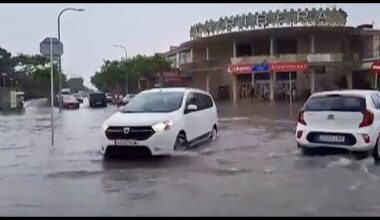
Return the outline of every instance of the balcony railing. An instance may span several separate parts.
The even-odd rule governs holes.
[[[211,58],[213,59],[205,60],[198,60],[188,63],[180,65],[180,68],[181,72],[190,72],[205,71],[210,70],[227,69],[227,68],[230,63],[230,58]]]
[[[342,53],[320,53],[318,54],[283,54],[270,56],[270,55],[259,56],[243,57],[231,58],[231,64],[245,64],[260,63],[283,62],[296,62],[307,61],[310,63],[323,63],[346,62],[359,62],[360,58],[358,54],[354,53],[348,53],[350,54]]]
[[[306,61],[312,64],[322,64],[342,62],[360,62],[361,60],[359,54],[355,53],[319,53],[315,54],[282,54],[270,56],[269,55],[253,56],[247,57],[225,58],[215,58],[207,60],[196,60],[196,61],[180,65],[181,72],[188,72],[188,73],[200,71],[207,71],[214,70],[227,69],[228,65],[233,64],[252,64],[280,62],[301,62]]]

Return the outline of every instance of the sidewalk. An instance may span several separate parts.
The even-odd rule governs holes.
[[[302,108],[303,103],[299,102],[293,103],[292,108],[292,117],[290,114],[290,107],[289,103],[283,102],[275,102],[277,103],[266,101],[243,101],[239,102],[235,105],[230,101],[228,102],[217,102],[216,105],[218,109],[219,114],[219,118],[234,117],[261,117],[276,120],[282,119],[285,120],[297,120],[299,110]]]

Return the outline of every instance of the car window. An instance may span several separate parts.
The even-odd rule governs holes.
[[[186,107],[191,104],[196,105],[197,105],[196,98],[194,95],[194,93],[189,93],[187,97],[186,103]]]
[[[99,99],[97,100],[101,99],[104,99],[105,98],[105,94],[100,93],[98,94],[90,94],[90,98],[93,99]]]
[[[150,92],[146,93],[142,93],[134,97],[124,108],[123,112],[127,113],[140,112],[138,113],[166,112],[170,112],[178,110],[181,107],[184,93],[182,92]]]
[[[379,102],[379,98],[378,98],[377,94],[372,94],[371,97],[371,99],[373,103],[375,108],[378,109],[379,109],[379,104],[380,104]]]
[[[374,96],[373,94],[373,99],[375,106],[376,109],[380,109],[380,93],[377,92]]]
[[[365,98],[352,96],[330,95],[326,96],[321,96],[313,97],[306,103],[305,107],[305,111],[362,111],[366,109],[366,103]]]
[[[65,102],[76,101],[75,97],[73,96],[63,96],[63,101]]]
[[[198,110],[201,110],[209,108],[213,106],[213,103],[211,97],[205,94],[199,93],[195,93],[197,106],[198,106]]]

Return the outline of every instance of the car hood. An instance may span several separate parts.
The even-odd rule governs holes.
[[[173,115],[173,113],[124,113],[118,112],[116,113],[106,120],[106,124],[109,126],[150,126],[158,122],[170,119]]]

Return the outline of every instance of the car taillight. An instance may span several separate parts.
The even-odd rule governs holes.
[[[298,122],[304,125],[306,125],[306,123],[304,119],[304,112],[305,111],[301,110],[298,115]]]
[[[370,110],[366,109],[366,110],[362,112],[363,116],[363,119],[359,126],[359,128],[362,127],[368,126],[372,124],[374,120],[374,115]]]

